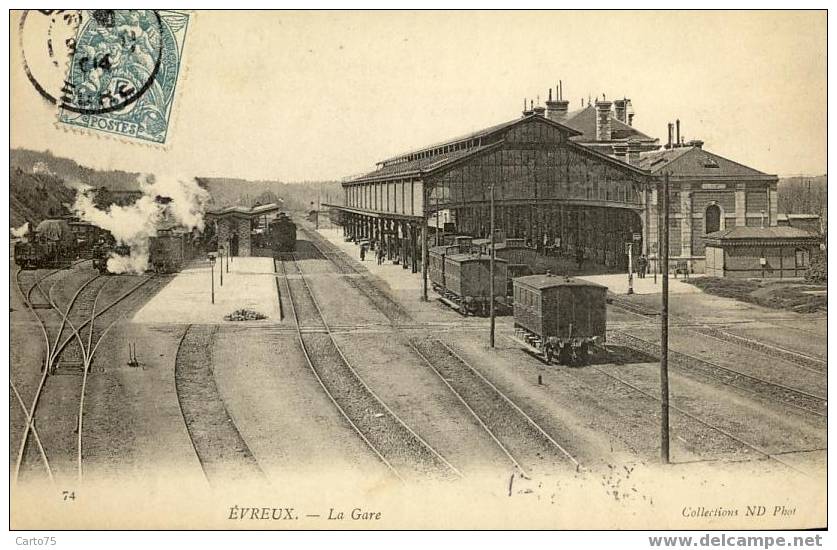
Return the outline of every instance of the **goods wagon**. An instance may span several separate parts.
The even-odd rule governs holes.
[[[483,255],[471,253],[454,253],[445,254],[441,264],[441,273],[437,273],[437,280],[441,280],[442,284],[434,283],[434,287],[441,296],[441,301],[465,315],[488,315],[491,301],[490,288],[490,259]],[[502,301],[506,295],[507,262],[497,259],[495,263],[494,284],[494,294],[493,299]]]
[[[189,249],[190,244],[188,236],[181,233],[177,233],[172,231],[158,231],[157,236],[149,238],[149,262],[152,270],[158,273],[171,273],[179,271],[183,266],[190,254]]]
[[[69,225],[65,220],[57,219],[49,219],[41,222],[36,228],[31,237],[15,244],[14,251],[15,263],[24,269],[45,268],[68,268],[78,255],[77,240]]]
[[[560,364],[586,363],[596,347],[604,344],[606,337],[606,299],[607,287],[579,279],[555,276],[548,273],[544,275],[533,275],[514,279],[514,318],[515,340],[541,357],[548,365],[555,356]]]
[[[288,216],[283,213],[269,223],[269,237],[274,255],[294,252],[296,248],[296,239],[297,227]]]
[[[444,263],[445,257],[449,254],[459,254],[460,250],[459,246],[453,245],[443,245],[429,248],[428,253],[428,276],[434,290],[442,295],[445,287],[445,267]]]

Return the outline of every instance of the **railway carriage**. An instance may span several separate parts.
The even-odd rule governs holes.
[[[606,299],[607,287],[579,279],[555,276],[548,273],[544,275],[533,275],[514,279],[514,318],[515,340],[550,364],[556,356],[560,364],[586,363],[596,347],[603,345],[606,340]]]
[[[149,262],[152,270],[158,273],[172,273],[180,271],[188,257],[188,237],[183,234],[168,230],[164,231],[160,230],[156,236],[149,239]]]
[[[495,242],[494,246],[495,254],[495,258],[499,258],[508,262],[507,295],[511,297],[513,290],[513,285],[512,280],[515,278],[534,274],[537,262],[537,251],[530,247],[526,246],[524,238],[508,238],[501,242]],[[478,244],[481,251],[486,255],[490,254],[492,246],[489,239],[481,239]]]
[[[494,286],[494,294],[492,299],[490,291],[490,260],[487,256],[476,253],[460,253],[454,252],[445,254],[441,260],[442,266],[441,274],[437,273],[437,277],[441,277],[442,284],[433,284],[437,291],[441,296],[441,300],[464,315],[487,315],[489,312],[491,300],[502,302],[506,295],[507,266],[505,260],[495,259]]]
[[[67,268],[78,256],[78,248],[76,238],[67,222],[61,219],[49,219],[41,222],[36,228],[31,238],[16,243],[14,249],[14,257],[15,263],[24,269],[45,268]]]
[[[428,276],[435,291],[442,294],[445,287],[445,257],[450,254],[460,254],[460,247],[456,245],[442,245],[431,247],[428,252]]]
[[[288,216],[283,213],[269,223],[269,237],[274,257],[280,254],[294,252],[296,248],[297,232],[297,227]]]

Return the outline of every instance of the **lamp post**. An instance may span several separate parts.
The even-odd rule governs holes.
[[[490,268],[489,278],[490,322],[490,335],[489,342],[490,348],[494,348],[495,344],[495,320],[494,287],[495,281],[494,277],[495,271],[495,230],[494,186],[493,182],[490,186],[490,256],[489,260]]]
[[[219,264],[220,282],[220,286],[223,287],[224,271],[223,267],[224,263],[224,247],[220,245],[218,250],[220,262]]]
[[[668,274],[669,260],[669,176],[666,172],[663,183],[662,196],[663,221],[662,230],[662,242],[659,247],[662,257],[662,299],[661,322],[661,336],[660,343],[661,355],[660,368],[661,392],[661,462],[667,465],[670,461],[669,438],[669,392],[668,369],[668,327],[669,293]]]
[[[216,255],[214,252],[210,252],[207,256],[211,267],[211,302],[214,306],[214,267],[216,260]]]
[[[231,249],[229,248],[227,249],[226,262],[226,269],[227,273],[229,273],[229,269],[230,253]]]

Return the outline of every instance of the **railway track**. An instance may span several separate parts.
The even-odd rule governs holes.
[[[827,416],[827,397],[817,395],[733,370],[715,363],[670,350],[669,355],[670,365],[684,372],[698,373],[732,387],[775,400],[781,403],[821,417]],[[660,346],[655,343],[621,331],[609,331],[608,343],[625,346],[656,358],[660,357]]]
[[[315,297],[292,254],[278,260],[286,287],[292,316],[295,322],[300,345],[309,367],[326,394],[346,421],[387,468],[399,479],[431,477],[444,479],[462,477],[460,472],[407,425],[374,392],[363,380],[349,362],[335,341]],[[321,329],[316,332],[305,330],[313,318],[319,318],[314,328]]]
[[[711,430],[719,433],[741,446],[750,450],[767,460],[771,460],[783,465],[789,469],[806,476],[811,474],[780,458],[781,453],[772,453],[758,445],[741,438],[727,430],[692,413],[684,409],[673,404],[669,403],[670,409]],[[614,374],[595,366],[590,366],[591,369],[605,376],[610,378],[640,394],[648,399],[656,402],[660,402],[660,397],[646,391],[634,384]]]
[[[374,306],[391,321],[399,336],[415,353],[445,384],[516,467],[525,475],[543,465],[547,461],[564,466],[568,464],[577,470],[581,467],[576,458],[553,438],[510,398],[443,342],[434,338],[425,339],[404,335],[402,329],[405,323],[416,324],[404,308],[371,284],[361,286],[360,281],[367,281],[365,277],[349,277],[348,281],[371,300]],[[332,261],[341,273],[361,274],[341,253],[328,253],[315,241],[321,237],[302,230],[325,259]],[[368,288],[374,288],[374,292],[369,292]]]
[[[318,241],[323,238],[299,226],[300,230],[323,258],[330,261],[337,269],[339,273],[346,275],[362,275],[358,277],[346,277],[345,280],[362,294],[367,297],[376,309],[384,315],[393,325],[414,324],[415,320],[403,306],[393,299],[385,292],[379,288],[367,277],[346,258],[341,251],[332,252],[324,249]]]
[[[408,338],[409,345],[439,377],[474,417],[522,474],[530,478],[532,471],[544,466],[551,470],[557,465],[569,464],[578,472],[581,466],[573,455],[553,438],[512,400],[446,344],[436,338]]]
[[[179,341],[175,364],[175,385],[178,402],[192,445],[205,477],[209,483],[250,480],[265,477],[255,458],[243,438],[225,406],[216,384],[211,366],[211,347],[218,326],[210,325],[188,325]]]
[[[46,276],[36,276],[34,283],[24,290],[21,269],[15,275],[16,284],[25,304],[37,321],[44,341],[44,358],[41,375],[30,406],[27,407],[17,387],[10,381],[11,388],[26,418],[25,424],[14,468],[14,481],[17,482],[25,461],[30,433],[38,446],[38,452],[50,479],[54,481],[54,469],[50,464],[42,437],[35,428],[35,422],[45,393],[50,386],[47,381],[56,374],[79,374],[79,383],[75,390],[78,394],[78,406],[73,427],[74,436],[67,438],[68,434],[52,431],[57,440],[53,447],[55,454],[71,454],[62,444],[72,438],[75,468],[78,482],[82,481],[83,469],[83,424],[85,397],[88,377],[99,346],[107,334],[121,317],[117,315],[108,324],[97,327],[95,321],[109,311],[116,312],[113,308],[150,280],[150,277],[145,279],[97,311],[99,301],[108,279],[97,275],[83,282],[77,287],[64,308],[53,297],[54,282],[47,291],[42,288],[43,281],[49,276],[62,270],[51,271]],[[50,338],[49,321],[38,313],[32,303],[32,296],[35,289],[42,295],[51,310],[58,315],[60,321],[54,338]],[[70,372],[61,372],[56,369],[71,341],[78,345],[78,366]],[[88,327],[86,342],[82,331],[84,327]],[[57,387],[58,392],[67,388]]]
[[[724,330],[715,326],[697,323],[690,323],[690,328],[696,332],[720,340],[745,347],[772,357],[777,357],[789,362],[801,368],[815,372],[822,373],[827,373],[827,361],[795,350],[791,350],[777,345],[769,344]],[[613,298],[611,304],[629,312],[648,318],[658,317],[659,313],[656,309],[617,298]]]

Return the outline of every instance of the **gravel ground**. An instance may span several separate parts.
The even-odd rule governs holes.
[[[344,325],[353,326],[389,324],[387,318],[376,309],[364,296],[359,294],[347,279],[337,274],[329,267],[331,263],[323,259],[309,259],[298,262],[307,282],[319,305],[327,323],[333,327]]]
[[[77,343],[73,341],[73,347],[63,352],[55,375],[47,378],[38,407],[36,425],[57,482],[74,488],[77,480],[77,416],[82,377],[81,365],[66,365],[67,360],[81,360],[81,355]],[[54,299],[68,303],[77,286],[90,279],[90,270],[85,270],[82,265],[55,275],[62,278],[53,288]],[[156,284],[147,287],[131,296],[96,321],[103,324],[94,334],[94,343],[104,324],[137,307],[139,303],[158,290],[160,285]],[[33,481],[44,476],[41,461],[33,437],[28,445],[25,464],[32,468],[23,468],[22,480]],[[60,324],[60,317],[55,311],[37,310],[47,319],[51,338],[53,342]],[[125,277],[110,290],[114,298],[132,286],[139,280]],[[29,407],[36,386],[24,387],[18,389]],[[89,385],[87,392],[87,406],[97,397]],[[101,307],[108,305],[111,301],[104,292],[100,299]],[[13,361],[12,372],[19,371],[22,366]],[[69,337],[70,331],[66,329],[59,343]],[[11,439],[19,443],[20,432]],[[31,469],[31,476],[27,477],[26,469]],[[103,353],[104,346],[96,354]],[[89,378],[92,384],[94,374]],[[36,341],[41,339],[29,338]]]
[[[769,407],[743,396],[728,392],[724,392],[695,380],[673,373],[670,377],[671,404],[743,441],[771,454],[792,453],[801,450],[822,449],[826,447],[826,420],[814,418],[809,415],[791,413]],[[603,369],[653,395],[659,395],[659,367],[655,364],[610,366]],[[724,446],[728,440],[730,448],[736,446],[727,435],[718,432],[713,434],[713,439]],[[746,453],[759,459],[759,452],[752,450]],[[700,447],[714,445],[704,441]]]
[[[659,455],[659,407],[653,407],[628,387],[604,377],[599,380],[589,380],[577,375],[578,368],[547,366],[539,360],[521,350],[518,344],[505,337],[498,337],[494,351],[488,349],[483,335],[457,334],[457,338],[446,337],[446,342],[517,403],[549,432],[561,437],[559,441],[575,441],[574,449],[581,463],[587,468],[602,469],[643,461],[654,461]],[[685,462],[697,460],[699,455],[683,441],[673,439],[671,448],[674,461]],[[538,375],[544,384],[537,384]]]
[[[176,389],[185,423],[204,471],[211,484],[232,481],[251,481],[263,475],[262,471],[225,407],[216,385],[212,371],[212,344],[217,328],[213,325],[189,325],[177,353],[175,372]]]
[[[152,494],[169,490],[167,484],[174,475],[183,486],[204,487],[206,482],[183,420],[175,389],[174,368],[179,343],[185,329],[184,325],[166,325],[150,326],[146,324],[122,323],[113,328],[97,353],[88,383],[84,427],[84,452],[85,478],[119,479],[128,484],[140,484]],[[139,367],[129,366],[128,342],[136,345]],[[139,297],[133,301],[131,311],[137,311],[144,301]]]
[[[548,472],[563,468],[576,469],[575,458],[562,447],[552,441],[519,411],[514,407],[464,363],[447,350],[435,339],[418,337],[410,339],[412,343],[433,367],[468,404],[526,472]]]
[[[334,337],[348,360],[363,379],[400,417],[461,472],[466,476],[479,475],[496,475],[500,472],[504,478],[514,465],[479,423],[428,365],[419,358],[402,336],[391,334],[371,334],[345,333]]]
[[[400,422],[371,394],[341,358],[330,336],[326,334],[303,334],[304,344],[313,365],[325,388],[375,449],[383,456],[402,477],[414,479],[451,477],[455,473],[423,442]]]
[[[728,325],[724,326],[722,330],[747,338],[754,339],[761,342],[814,357],[825,361],[827,357],[827,333],[823,331],[809,330],[794,322],[783,323],[779,325],[756,322],[751,323]],[[821,324],[825,327],[825,319],[821,319]]]
[[[231,327],[221,327],[215,339],[213,353],[213,369],[219,391],[228,410],[260,465],[276,488],[304,478],[317,479],[325,472],[336,471],[341,472],[341,481],[357,490],[392,478],[391,473],[366,445],[325,394],[311,372],[301,351],[296,332],[281,331],[278,327],[265,327],[241,330]]]
[[[827,380],[824,373],[816,373],[779,358],[767,356],[763,353],[698,333],[690,327],[671,327],[669,333],[669,345],[671,350],[711,362],[740,373],[759,378],[774,384],[779,384],[820,396],[827,396]],[[659,344],[659,329],[630,329],[623,331],[656,344]],[[793,396],[780,395],[782,391],[768,385],[758,386],[749,381],[741,380],[739,384],[752,385],[754,390],[796,402]],[[817,403],[810,403],[806,401],[798,404],[815,407]]]

